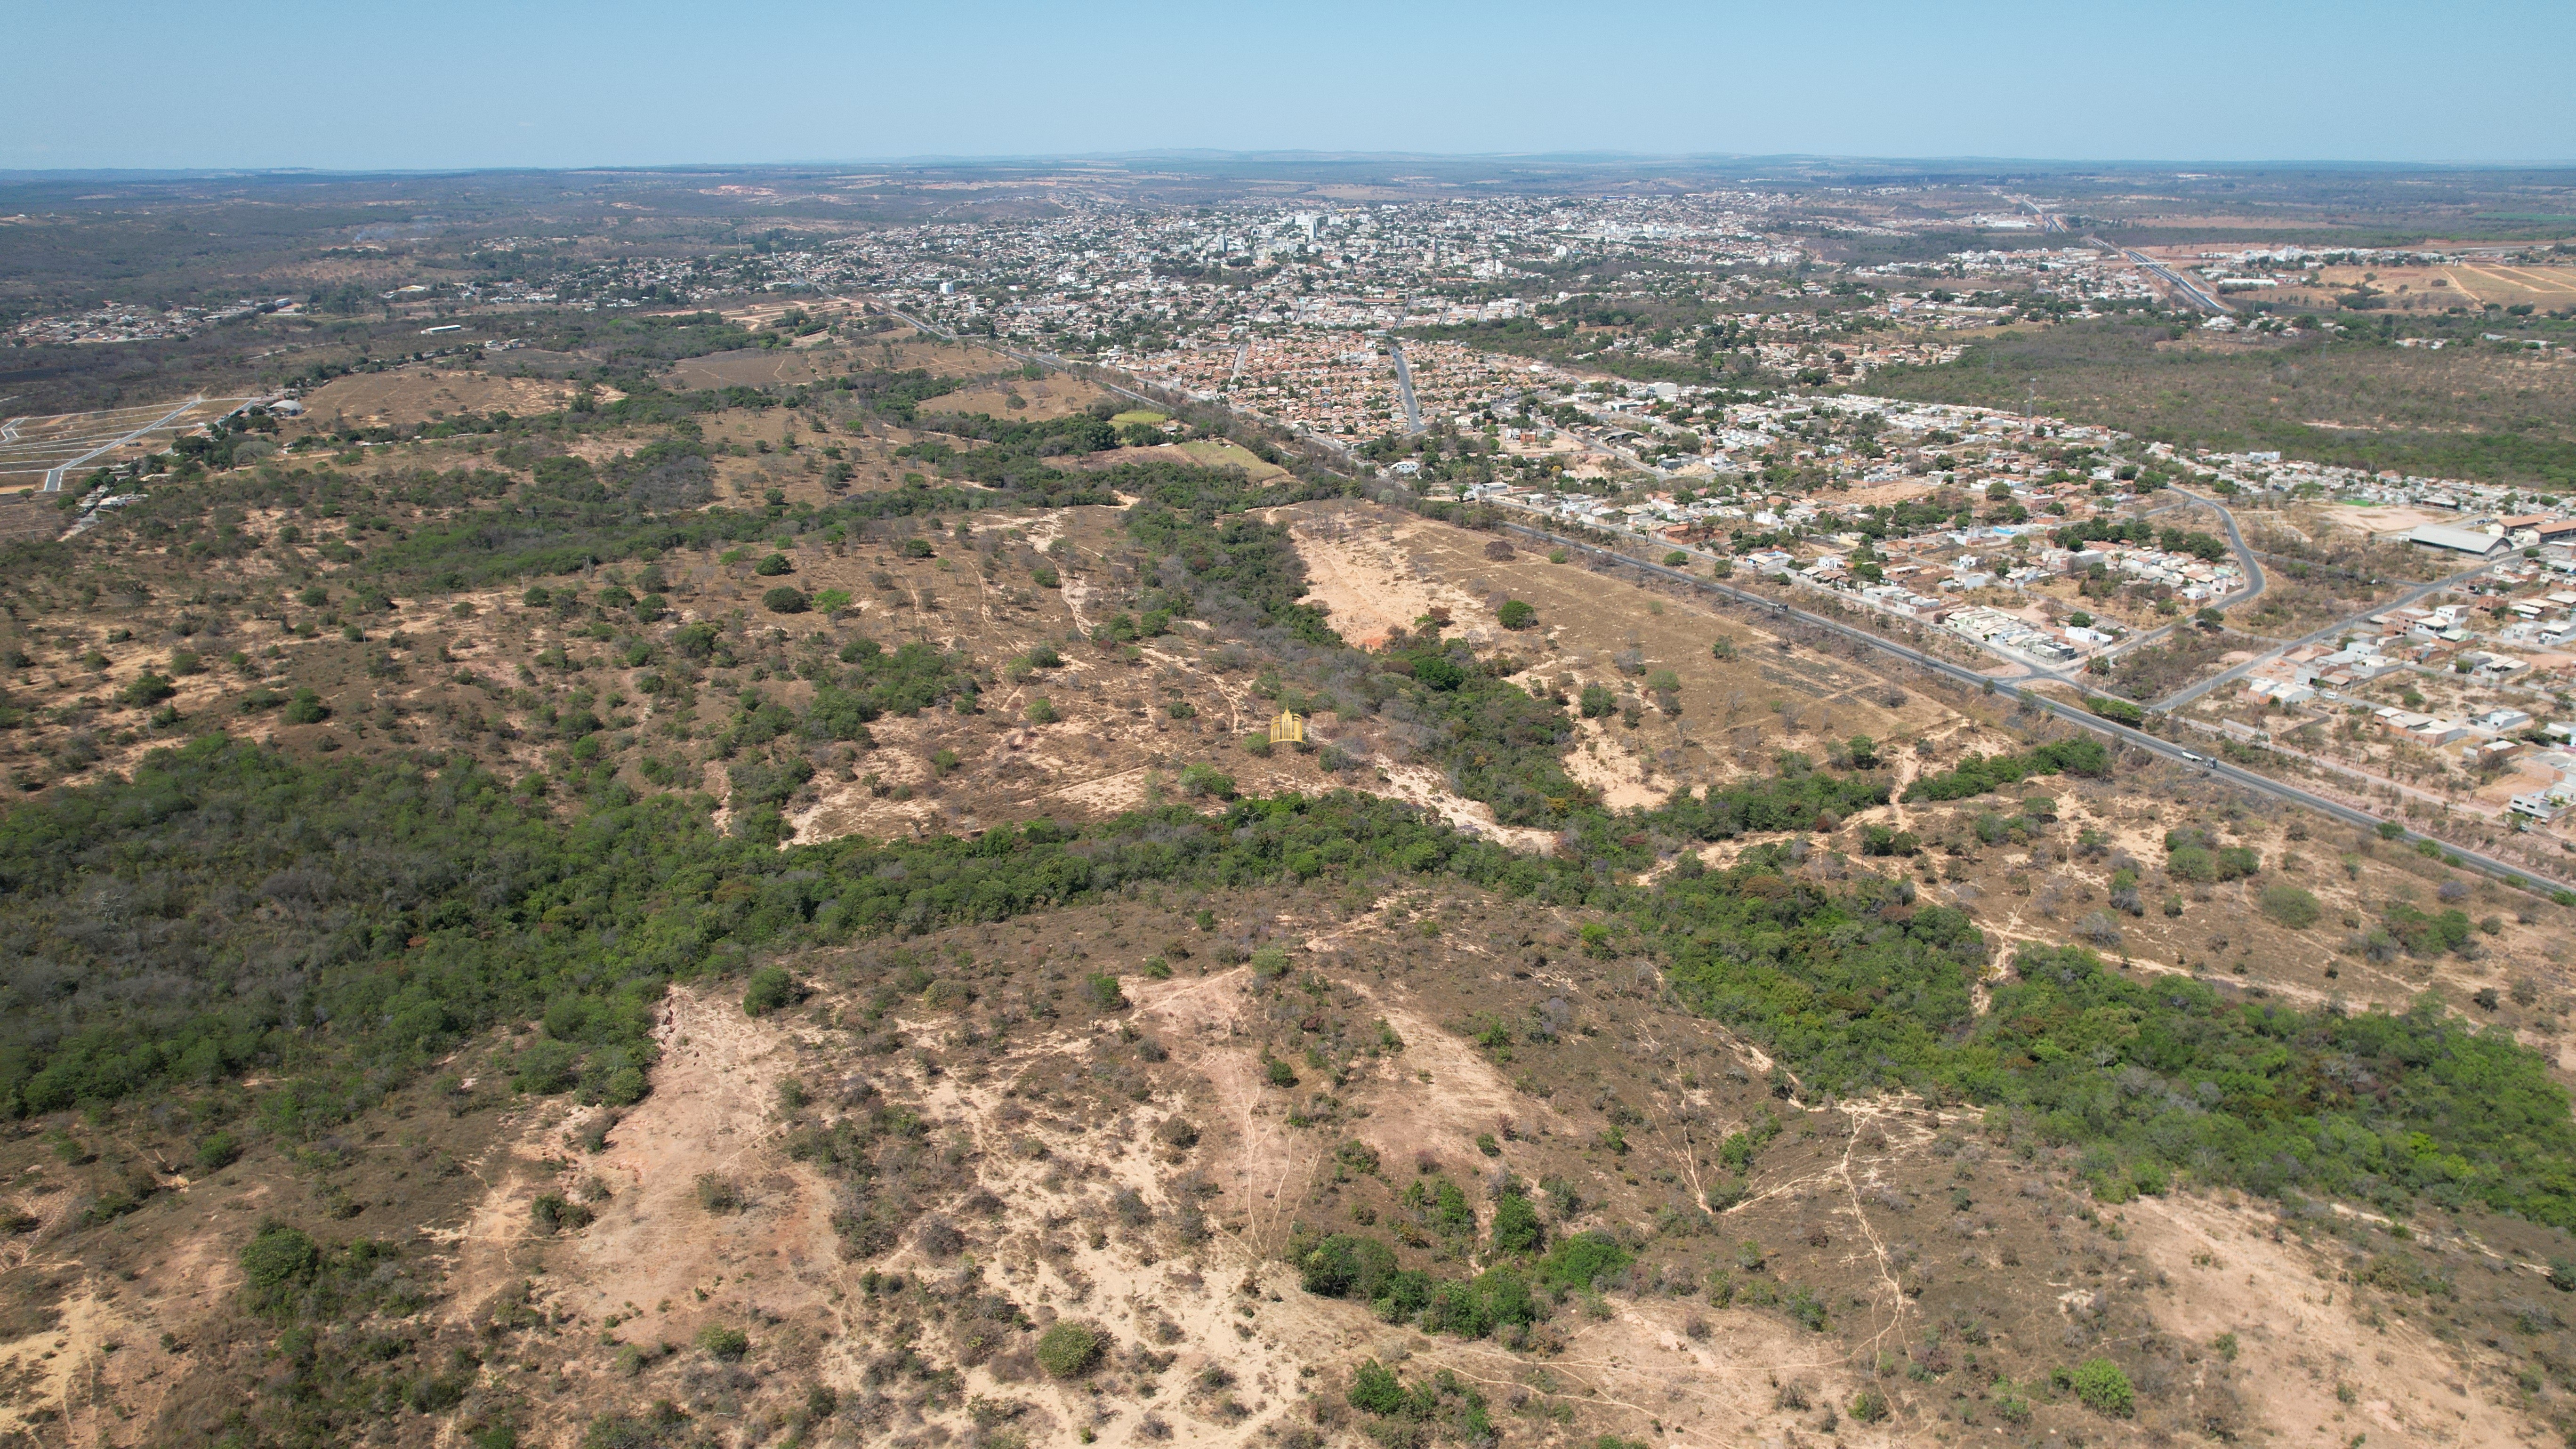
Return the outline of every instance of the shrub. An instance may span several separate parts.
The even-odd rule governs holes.
[[[1063,1320],[1050,1327],[1040,1339],[1035,1351],[1040,1366],[1051,1378],[1069,1380],[1085,1376],[1099,1363],[1104,1349],[1102,1332],[1091,1324],[1075,1320]]]
[[[1536,614],[1534,607],[1524,601],[1508,598],[1498,609],[1497,618],[1501,626],[1509,630],[1519,630],[1528,628],[1535,622]]]
[[[1454,661],[1442,655],[1427,655],[1412,660],[1412,675],[1418,682],[1436,691],[1453,692],[1468,678],[1466,670]]]
[[[283,713],[284,720],[291,724],[317,724],[329,718],[332,712],[313,689],[306,687],[295,690]]]
[[[550,1235],[561,1231],[578,1230],[594,1220],[595,1214],[586,1206],[570,1201],[558,1194],[549,1193],[538,1196],[532,1204],[531,1214],[533,1224],[538,1232]]]
[[[1594,1229],[1560,1240],[1540,1262],[1538,1269],[1542,1281],[1572,1288],[1588,1288],[1597,1280],[1625,1269],[1633,1260],[1633,1255],[1606,1232]]]
[[[129,707],[142,707],[155,704],[175,694],[175,685],[169,677],[146,669],[124,687],[120,696]]]
[[[1222,800],[1235,799],[1239,792],[1233,778],[1205,762],[1194,762],[1183,769],[1178,780],[1183,794],[1192,797],[1211,797]]]
[[[740,1210],[744,1204],[738,1188],[732,1181],[716,1173],[701,1173],[694,1181],[695,1193],[703,1208],[710,1212],[722,1213]]]
[[[755,574],[765,577],[774,577],[783,576],[792,572],[793,566],[789,559],[781,553],[774,552],[765,556],[756,563],[754,570]]]
[[[210,1174],[230,1165],[240,1157],[241,1149],[237,1141],[230,1133],[219,1131],[202,1140],[195,1153],[195,1164],[200,1174]]]
[[[926,559],[934,556],[934,550],[928,539],[916,536],[904,540],[899,547],[900,556],[910,559]]]
[[[809,600],[801,591],[791,586],[782,585],[768,590],[762,596],[763,607],[770,612],[785,615],[802,614],[810,608]]]
[[[1283,1088],[1296,1086],[1298,1079],[1293,1068],[1286,1060],[1274,1057],[1265,1062],[1265,1076],[1270,1085]]]
[[[298,1228],[272,1223],[262,1225],[250,1243],[241,1250],[240,1261],[248,1285],[255,1295],[274,1301],[312,1277],[320,1267],[321,1253],[313,1239]]]
[[[748,1354],[749,1338],[742,1330],[719,1324],[710,1323],[701,1328],[696,1337],[696,1345],[710,1356],[724,1362],[738,1362]]]
[[[2115,917],[2106,911],[2096,910],[2085,915],[2076,927],[2076,935],[2089,943],[2107,949],[2116,949],[2122,944],[2123,934]]]
[[[1304,1291],[1323,1297],[1352,1298],[1369,1303],[1381,1296],[1398,1267],[1392,1250],[1374,1238],[1350,1234],[1334,1234],[1324,1239],[1297,1263]]]
[[[756,1018],[793,1005],[802,1000],[805,994],[803,988],[785,967],[770,965],[755,970],[749,980],[743,999],[743,1008],[747,1015]]]
[[[1971,754],[1950,772],[1919,778],[1903,795],[1905,802],[1966,800],[2037,775],[2063,773],[2096,778],[2108,778],[2111,765],[2109,753],[2100,741],[2089,736],[2066,739],[2015,755],[1988,757]]]
[[[1352,1406],[1370,1414],[1383,1417],[1399,1414],[1407,1409],[1410,1400],[1397,1375],[1373,1358],[1366,1361],[1355,1370],[1346,1396]]]
[[[2134,1392],[2130,1380],[2118,1366],[2107,1358],[2095,1358],[2078,1365],[2069,1376],[2070,1385],[2082,1403],[2098,1412],[2110,1417],[2129,1417],[2134,1411]]]
[[[2222,882],[2252,876],[2260,871],[2260,856],[2250,848],[2220,846],[2206,833],[2197,829],[2186,828],[2168,832],[2165,843],[2169,852],[2167,870],[2173,877],[2198,883]]]
[[[1891,1413],[1888,1401],[1883,1393],[1874,1388],[1865,1388],[1855,1395],[1849,1406],[1849,1413],[1852,1418],[1866,1424],[1877,1424],[1887,1419]]]
[[[1535,1251],[1542,1241],[1543,1231],[1539,1215],[1529,1198],[1517,1192],[1507,1192],[1498,1199],[1492,1226],[1492,1240],[1496,1251],[1510,1253]]]
[[[1863,830],[1863,854],[1870,856],[1911,856],[1920,852],[1920,840],[1913,832],[1895,830],[1883,825],[1866,825]]]
[[[1128,1003],[1122,992],[1119,977],[1108,973],[1095,973],[1086,979],[1084,987],[1085,995],[1095,1006],[1104,1011],[1124,1010]]]
[[[2287,928],[2304,929],[2315,924],[2321,915],[2321,908],[2315,896],[2307,890],[2283,883],[2276,883],[2265,888],[2260,897],[2260,908],[2266,917]]]

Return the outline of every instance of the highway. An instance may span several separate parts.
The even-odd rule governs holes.
[[[1819,628],[1957,682],[1985,689],[1997,683],[1990,677],[1869,631],[1731,586],[1528,525],[1502,523],[1507,530],[1614,561],[1623,566]],[[2357,827],[2377,829],[2384,823],[2378,816],[2191,750],[2151,734],[2094,716],[2086,710],[2035,694],[2027,695],[2034,707],[2068,723],[2251,790],[2310,808]],[[2565,889],[2558,883],[2498,860],[2409,830],[2396,838],[2408,842],[2429,840],[2467,865],[2545,895]]]
[[[2121,253],[2142,269],[2163,280],[2181,292],[2195,306],[2213,315],[2232,314],[2232,308],[2175,270],[2134,249],[2121,249]]]
[[[1406,431],[1410,434],[1418,434],[1425,431],[1417,401],[1408,361],[1402,348],[1400,340],[1389,336],[1390,351],[1394,365],[1401,403],[1406,419]]]

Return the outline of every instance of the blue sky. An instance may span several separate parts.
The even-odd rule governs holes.
[[[2186,160],[2576,161],[2576,5],[2563,0],[2128,5],[1997,3],[1613,4],[1026,4],[587,4],[282,0],[256,6],[22,4],[9,24],[12,82],[0,92],[0,169],[314,166],[337,169],[630,165],[1095,153],[1168,148],[1487,152],[1573,151]]]

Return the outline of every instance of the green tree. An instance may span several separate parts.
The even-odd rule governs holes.
[[[1504,1253],[1534,1252],[1540,1247],[1544,1232],[1539,1214],[1529,1198],[1518,1192],[1506,1192],[1498,1199],[1493,1219],[1491,1237],[1496,1251]]]

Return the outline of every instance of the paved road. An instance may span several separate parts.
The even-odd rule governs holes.
[[[2176,486],[2172,490],[2185,497],[2195,499],[2216,513],[2248,582],[2248,587],[2239,594],[2230,597],[2227,606],[2248,602],[2260,596],[2268,586],[2268,581],[2254,553],[2243,539],[2231,510],[2214,498]]]
[[[2206,507],[2216,513],[2249,583],[2246,588],[2209,604],[2222,612],[2259,597],[2268,588],[2268,580],[2250,547],[2245,544],[2230,510],[2215,500],[2177,487],[2172,490],[2187,501],[2167,504],[2146,511],[2142,518],[2184,507]],[[2188,619],[2178,621],[2144,634],[2133,635],[2095,656],[2104,662],[2164,640],[2191,623]]]
[[[2164,280],[2179,290],[2195,306],[2213,315],[2230,314],[2233,309],[2213,295],[2171,268],[2134,249],[2122,249],[2122,254],[2142,269]]]
[[[2285,654],[2306,645],[2324,642],[2350,629],[2356,620],[2395,609],[2408,607],[2426,597],[2487,572],[2501,559],[2483,563],[2415,588],[2393,600],[2375,604],[2360,613],[2339,620],[2308,635],[2283,644],[2269,652],[2188,687],[2153,705],[2157,710],[2170,711],[2193,702],[2214,689],[2238,681],[2252,671],[2276,661]]]
[[[1408,361],[1399,340],[1389,336],[1390,350],[1394,365],[1402,407],[1406,417],[1406,431],[1412,435],[1425,431],[1417,401]]]
[[[1525,525],[1504,523],[1506,529],[1616,561],[1622,565],[1820,628],[1957,682],[1985,688],[1997,682],[1990,677],[1869,631],[1728,585],[1641,560],[1620,552]],[[2096,717],[2085,710],[2036,694],[2029,696],[2034,707],[2068,723],[2261,793],[2305,806],[2359,827],[2379,828],[2381,817],[2261,774],[2198,753],[2151,734]],[[2469,866],[2546,894],[2565,889],[2560,884],[2494,858],[2409,831],[2396,838],[2409,842],[2429,839]]]
[[[49,471],[45,476],[40,492],[59,493],[68,472],[95,458],[128,444],[169,423],[207,399],[198,394],[154,422],[135,429],[111,441],[94,448]]]

